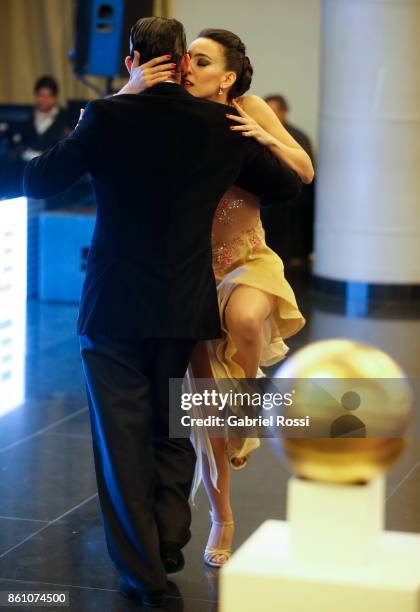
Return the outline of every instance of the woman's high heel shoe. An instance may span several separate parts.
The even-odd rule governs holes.
[[[226,451],[230,465],[233,470],[241,470],[248,464],[250,457],[253,451],[260,446],[260,440],[257,438],[248,438],[244,439],[240,439],[228,440],[226,447]]]
[[[247,465],[250,455],[246,455],[238,457],[232,453],[232,454],[228,455],[229,464],[233,470],[239,470],[243,469]]]
[[[206,564],[212,567],[219,568],[225,564],[230,557],[232,552],[230,547],[224,548],[219,547],[215,546],[209,546],[207,545],[204,552],[204,560]],[[210,513],[212,524],[218,526],[220,530],[219,538],[220,546],[223,539],[224,530],[226,527],[234,525],[234,521],[223,522],[214,520],[211,511]],[[224,556],[224,561],[217,561],[214,559],[220,556]]]

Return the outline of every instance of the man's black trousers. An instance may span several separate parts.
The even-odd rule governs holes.
[[[190,540],[191,511],[188,502],[196,460],[195,452],[189,439],[169,438],[169,378],[183,378],[196,340],[147,339],[117,340],[102,336],[80,335],[80,345],[90,413],[95,468],[99,498],[109,553],[119,572],[128,578],[133,585],[144,590],[165,589],[166,576],[159,552],[161,542],[173,542],[182,547]]]

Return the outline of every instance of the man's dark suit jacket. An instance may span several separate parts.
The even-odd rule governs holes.
[[[33,198],[45,198],[63,190],[87,172],[91,174],[97,205],[97,218],[90,250],[78,321],[78,333],[121,338],[176,338],[209,339],[221,336],[216,291],[211,259],[211,229],[214,212],[223,193],[234,184],[262,197],[265,202],[280,202],[295,197],[299,192],[301,184],[296,174],[278,161],[256,141],[229,130],[231,123],[224,114],[233,111],[230,107],[195,98],[176,83],[161,83],[137,95],[123,95],[90,103],[73,134],[39,157],[30,162],[24,175],[24,193]]]

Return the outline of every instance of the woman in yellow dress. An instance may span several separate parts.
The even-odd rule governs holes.
[[[214,217],[212,236],[213,270],[216,278],[223,335],[221,339],[201,342],[195,347],[185,384],[192,386],[195,378],[254,378],[263,374],[259,366],[269,366],[283,359],[289,349],[283,341],[298,332],[305,325],[305,320],[298,308],[292,288],[285,278],[283,262],[266,244],[260,217],[260,200],[253,195],[233,185],[221,199]],[[314,173],[312,164],[308,155],[284,128],[270,107],[256,95],[244,96],[250,86],[253,70],[242,41],[234,34],[225,30],[206,29],[189,45],[190,67],[182,82],[192,95],[235,107],[241,116],[232,115],[231,129],[242,132],[244,137],[254,137],[297,172],[304,182],[311,183]],[[211,505],[211,529],[204,555],[205,562],[212,567],[221,567],[230,557],[234,526],[230,497],[230,467],[240,469],[246,465],[250,452],[260,444],[257,438],[236,439],[210,438],[205,428],[192,428],[192,439],[197,455],[196,471],[192,491],[192,499],[202,479]],[[139,90],[170,78],[170,65],[161,63],[169,60],[160,57],[140,66],[130,86],[130,91],[140,82]]]
[[[198,378],[254,378],[261,374],[260,366],[269,366],[284,358],[288,349],[283,340],[295,334],[305,325],[305,320],[298,308],[292,288],[284,277],[283,262],[266,244],[260,217],[260,200],[253,195],[233,186],[220,201],[214,217],[212,235],[213,268],[216,278],[223,335],[221,339],[198,343],[192,357],[189,373]],[[232,129],[242,131],[243,137],[254,137],[295,170],[306,184],[312,181],[314,173],[310,157],[287,132],[269,106],[258,96],[243,96],[251,84],[252,67],[246,55],[243,43],[235,34],[222,30],[208,29],[201,32],[189,47],[191,62],[189,71],[184,80],[184,85],[191,94],[225,104],[233,104],[241,116],[236,119],[232,114]],[[210,501],[212,525],[204,556],[205,563],[218,568],[227,561],[231,553],[234,525],[230,497],[230,465],[237,470],[245,466],[250,452],[260,444],[257,438],[238,439],[209,438],[203,428],[193,428],[192,437],[197,454],[196,470],[192,493],[193,497],[202,478]]]

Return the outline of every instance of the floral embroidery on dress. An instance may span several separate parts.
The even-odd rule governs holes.
[[[233,219],[232,215],[229,215],[230,211],[244,207],[244,200],[240,199],[233,200],[229,200],[228,198],[221,199],[215,212],[215,217],[216,221],[225,225],[228,225],[232,223]]]
[[[260,228],[260,224],[255,227],[243,231],[241,235],[228,242],[215,243],[212,250],[213,262],[213,267],[216,274],[221,275],[233,262],[239,258],[241,251],[241,247],[245,246],[247,239],[253,249],[257,247],[262,243],[262,238],[258,231]]]
[[[214,246],[213,251],[213,267],[220,269],[223,269],[229,266],[237,257],[240,251],[240,247],[244,245],[244,241],[241,237],[237,237],[231,241],[219,243],[219,244]]]
[[[249,238],[251,243],[254,248],[260,245],[262,241],[262,240],[261,236],[254,231],[252,233],[251,231]]]

